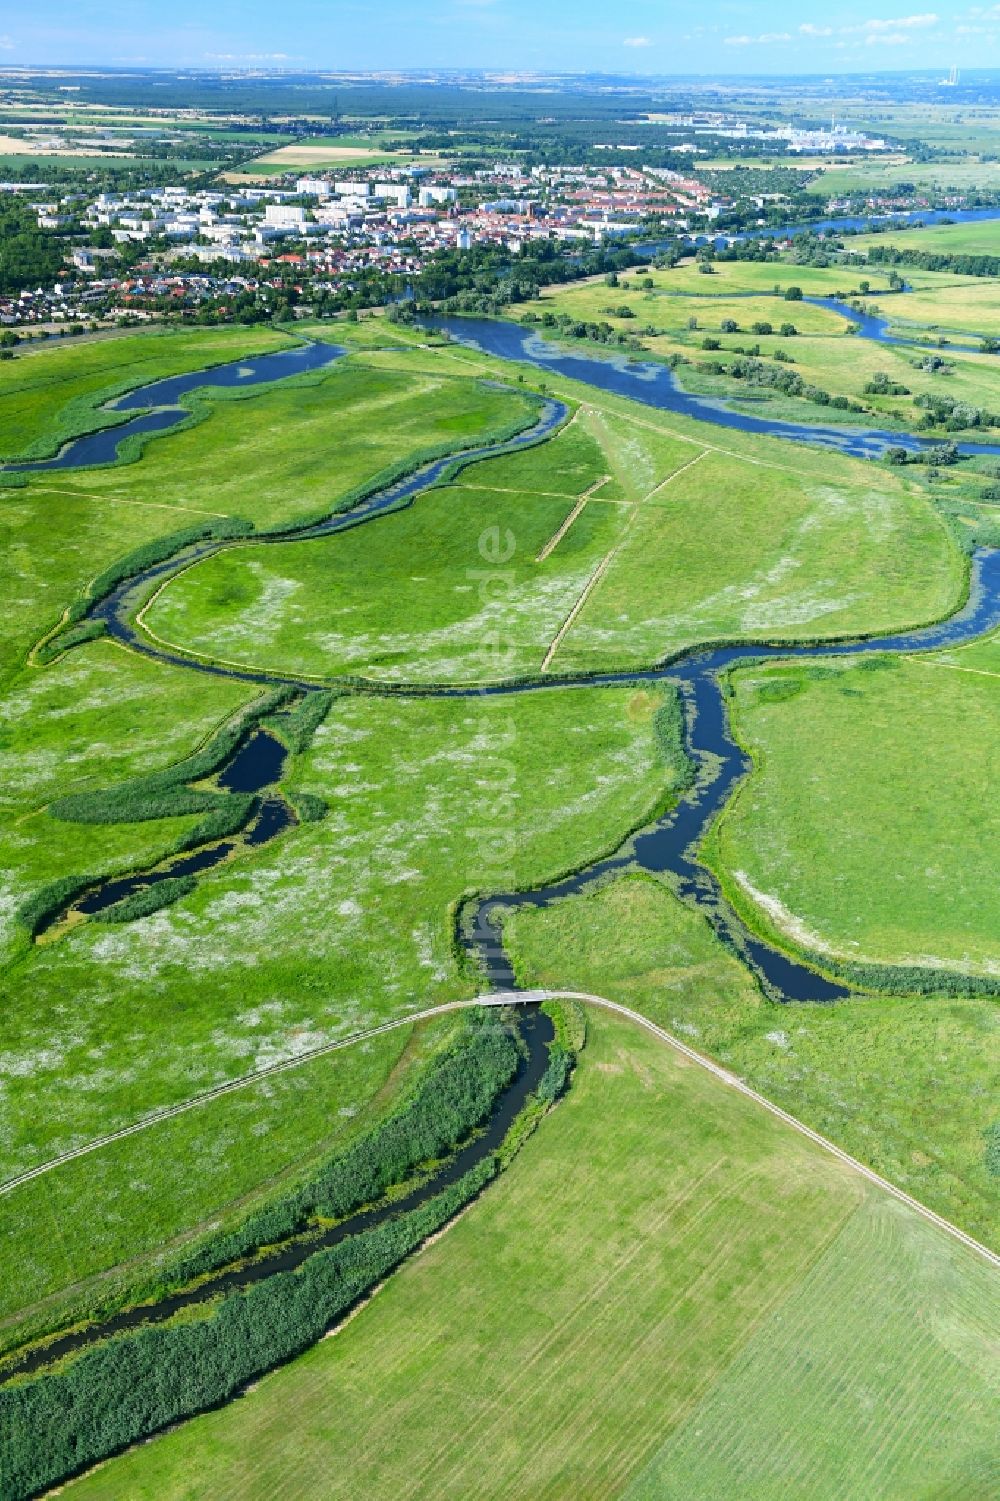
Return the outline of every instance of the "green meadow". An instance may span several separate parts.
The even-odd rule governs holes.
[[[140,618],[151,639],[212,659],[322,679],[354,675],[391,681],[482,681],[548,668],[558,671],[648,664],[698,641],[739,636],[821,637],[937,618],[953,609],[964,587],[963,562],[926,496],[884,471],[838,456],[727,434],[722,447],[702,425],[560,380],[558,391],[575,404],[574,420],[538,449],[470,464],[451,485],[418,496],[409,508],[332,538],[230,547],[168,583]],[[464,363],[472,379],[486,368],[478,356],[404,347],[360,356],[299,395],[306,411],[283,426],[281,443],[309,435],[312,409],[321,413],[326,392],[345,396],[341,421],[349,430],[365,407],[416,386],[399,411],[413,416],[423,442],[432,435],[424,412],[440,409],[441,394],[491,403],[501,398],[447,372]],[[483,539],[503,536],[503,578],[490,582]],[[192,451],[212,441],[211,422],[169,440]],[[293,398],[278,392],[258,398],[264,409]],[[267,494],[268,467],[261,465],[260,497]],[[499,635],[502,654],[486,648]],[[284,516],[293,500],[282,492]]]
[[[121,415],[99,411],[104,400],[163,378],[257,354],[292,346],[292,339],[272,328],[243,329],[222,327],[192,330],[158,329],[107,338],[41,344],[18,351],[18,357],[0,368],[0,461],[48,457],[68,438],[122,421]]]
[[[617,502],[590,502],[545,562],[536,561],[573,510],[573,498],[511,494],[459,483],[418,498],[411,508],[337,537],[270,547],[229,549],[186,573],[144,613],[143,623],[150,636],[207,656],[322,679],[355,673],[378,679],[469,681],[537,670],[549,645],[595,567],[619,538],[625,507]],[[493,561],[492,537],[504,538],[502,574]],[[502,636],[502,651],[490,648]]]
[[[960,652],[943,661],[936,655],[843,664],[805,664],[749,669],[734,676],[734,729],[757,762],[757,770],[729,806],[712,847],[712,858],[730,890],[788,942],[816,952],[882,963],[924,964],[992,975],[1000,964],[1000,911],[993,874],[1000,842],[1000,825],[988,791],[997,772],[994,727],[1000,701],[1000,680],[987,672],[960,670]]]
[[[904,268],[910,293],[892,292],[882,267],[835,266],[817,267],[783,262],[714,262],[712,275],[704,275],[693,260],[670,269],[632,271],[611,289],[603,278],[545,290],[527,310],[530,315],[563,314],[583,321],[607,323],[617,333],[636,338],[645,351],[679,363],[676,375],[686,389],[739,403],[746,396],[770,415],[800,422],[875,423],[911,430],[923,414],[914,402],[917,396],[940,395],[994,411],[1000,409],[1000,372],[995,358],[961,349],[940,348],[946,362],[940,369],[924,369],[927,344],[936,352],[949,331],[967,339],[995,334],[1000,326],[1000,308],[988,280]],[[725,376],[734,358],[749,351],[766,363],[774,360],[832,398],[846,398],[864,409],[854,413]],[[914,341],[914,348],[875,343],[852,336],[850,319],[804,301],[785,301],[784,292],[796,285],[806,297],[854,298],[888,318],[900,334]],[[906,392],[889,396],[865,389],[879,375]],[[541,331],[549,337],[565,341],[566,333],[556,328]],[[772,333],[755,332],[755,324],[771,324]],[[785,322],[795,327],[795,335],[781,336]],[[721,363],[723,374],[708,368]],[[854,238],[844,242],[853,252]]]
[[[919,227],[893,227],[875,234],[851,237],[845,244],[863,254],[875,246],[891,246],[904,250],[916,250],[936,254],[963,254],[994,255],[1000,252],[1000,220],[984,219],[970,222],[947,224],[932,224]],[[877,275],[884,275],[883,269],[878,266]],[[988,295],[988,283],[982,288]]]
[[[296,825],[271,844],[217,867],[182,901],[141,921],[114,928],[87,922],[54,941],[24,947],[15,921],[7,919],[14,956],[1,1032],[8,1079],[3,1176],[96,1134],[276,1058],[443,1000],[474,995],[481,982],[458,961],[451,932],[455,905],[465,893],[539,882],[602,853],[670,797],[670,781],[652,734],[657,695],[578,689],[503,701],[339,699],[306,755],[291,760],[285,786],[291,797],[312,792],[329,805],[324,820]],[[150,695],[186,693],[186,674],[145,665]],[[33,882],[14,871],[7,888],[8,914],[37,886],[38,871]],[[67,775],[58,790],[81,788],[80,775]],[[89,826],[66,825],[79,840]],[[77,872],[68,859],[54,874]]]
[[[989,1134],[995,1125],[1000,1046],[995,1000],[955,996],[935,999],[865,995],[827,1007],[767,1003],[741,964],[718,944],[704,918],[678,901],[664,883],[648,875],[629,875],[596,892],[565,899],[544,910],[521,909],[509,917],[505,931],[520,983],[585,990],[625,1004],[721,1062],[765,1095],[926,1204],[995,1245],[1000,1204],[1000,1179],[990,1167]]]
[[[964,600],[969,569],[949,515],[984,525],[986,468],[937,480],[675,416],[373,318],[300,327],[349,349],[334,366],[273,387],[199,394],[186,426],[101,469],[40,474],[0,488],[0,576],[9,606],[0,625],[0,944],[5,1003],[0,1014],[0,1181],[211,1088],[484,987],[455,938],[461,904],[479,894],[525,889],[592,862],[674,802],[681,774],[662,742],[663,685],[557,686],[515,696],[431,696],[427,686],[647,665],[705,640],[824,639],[942,619]],[[774,1496],[782,1473],[806,1496],[970,1494],[998,1460],[984,1418],[992,1310],[978,1262],[782,1125],[632,1025],[595,1013],[575,1084],[502,1180],[338,1333],[227,1409],[195,1420],[69,1487],[80,1495],[219,1496]],[[777,1007],[665,880],[628,875],[591,894],[509,916],[505,936],[521,984],[586,989],[626,1003],[723,1062],[776,1102],[975,1235],[996,1241],[996,1002],[962,994],[954,971],[997,974],[993,725],[1000,647],[989,639],[928,659],[749,666],[731,677],[732,724],[755,766],[708,841],[707,855],[746,920],[791,950],[940,968],[947,997],[865,994],[830,1007]],[[439,1019],[333,1052],[144,1128],[0,1197],[0,1348],[154,1291],[174,1255],[263,1202],[400,1099],[454,1026]],[[61,797],[110,791],[186,759],[259,700],[258,687],[93,640],[42,666],[34,649],[104,568],[183,527],[235,517],[258,529],[135,599],[146,638],[203,658],[343,685],[311,741],[288,754],[280,791],[316,814],[254,851],[241,847],[173,904],[131,923],[76,922],[33,942],[17,911],[55,877],[121,875],[156,864],[192,832],[197,814],[89,825],[58,818]],[[760,336],[810,379],[854,397],[872,369],[900,376],[911,397],[864,399],[904,423],[923,389],[1000,403],[995,359],[949,352],[944,375],[845,334],[842,318],[773,296],[774,284],[850,293],[863,269],[780,264],[657,271],[547,292],[535,307],[590,318],[619,301],[655,327],[654,354],[684,353],[683,380],[732,395],[733,382],[699,371],[701,337],[722,322],[800,321],[796,337]],[[11,452],[42,452],[107,420],[99,404],[127,384],[288,343],[283,333],[211,329],[48,346],[0,366]],[[531,425],[542,393],[567,402],[567,422],[541,445],[460,467],[404,508],[321,539],[291,535],[406,469]],[[914,298],[973,298],[964,280],[916,273]],[[825,423],[837,413],[784,396],[767,409]]]
[[[789,1475],[798,1494],[816,1497],[957,1493],[983,1498],[999,1457],[991,1414],[991,1341],[997,1334],[996,1286],[986,1265],[761,1110],[626,1021],[589,1010],[587,1042],[572,1089],[511,1168],[464,1217],[413,1260],[335,1336],[258,1384],[242,1400],[144,1444],[67,1487],[73,1498],[285,1497],[306,1501],[363,1494],[421,1498],[787,1496]]]
[[[520,393],[490,388],[453,372],[441,356],[432,372],[389,372],[370,367],[361,355],[356,359],[264,388],[207,392],[197,401],[196,420],[181,431],[147,441],[144,461],[43,477],[72,494],[79,491],[132,505],[157,504],[167,533],[192,523],[190,515],[237,515],[262,528],[287,526],[326,516],[359,487],[428,453],[450,452],[486,439],[497,429],[532,425],[535,409]]]

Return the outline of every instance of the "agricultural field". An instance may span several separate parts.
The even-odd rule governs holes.
[[[233,181],[279,175],[297,169],[320,171],[329,168],[342,168],[347,170],[380,165],[402,166],[416,157],[406,155],[406,141],[415,133],[392,131],[372,137],[357,135],[304,138],[279,147],[243,163],[228,179]],[[417,151],[416,155],[423,159],[434,160],[438,154]]]
[[[827,1007],[776,1005],[766,1002],[740,962],[717,942],[704,918],[679,901],[662,879],[632,873],[594,891],[561,900],[542,910],[521,909],[506,920],[505,935],[522,986],[565,986],[604,996],[636,1011],[722,1063],[765,1095],[939,1212],[993,1241],[1000,1208],[1000,1179],[991,1168],[990,1134],[995,1128],[1000,1045],[994,1000],[953,995],[946,1000],[867,994]]]
[[[990,1340],[996,1338],[997,1307],[990,1272],[961,1247],[629,1022],[589,1011],[587,1042],[572,1090],[486,1200],[414,1260],[336,1336],[262,1382],[245,1398],[112,1461],[66,1489],[75,1498],[265,1497],[280,1491],[296,1501],[374,1493],[407,1497],[786,1496],[790,1481],[801,1495],[908,1494],[937,1485],[985,1499],[999,1458],[990,1422]]]
[[[823,173],[812,186],[811,190],[826,197],[862,193],[875,193],[909,185],[918,190],[938,189],[944,191],[995,190],[1000,184],[1000,164],[995,160],[963,156],[943,157],[928,162],[910,161],[902,163],[871,161],[856,167],[833,168]],[[995,151],[995,135],[990,150]]]
[[[904,250],[917,250],[935,254],[978,254],[987,255],[1000,253],[1000,220],[990,219],[950,224],[937,223],[913,228],[893,227],[877,234],[851,236],[847,242],[850,248],[864,254],[873,247],[887,245]]]

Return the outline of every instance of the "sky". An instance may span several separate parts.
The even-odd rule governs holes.
[[[1000,4],[910,3],[813,0],[628,0],[620,7],[601,0],[307,0],[215,0],[207,6],[200,0],[33,0],[33,4],[7,8],[0,26],[0,64],[32,64],[369,70],[457,68],[637,74],[820,73],[1000,67]]]

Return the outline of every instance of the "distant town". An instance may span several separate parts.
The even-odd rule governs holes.
[[[363,280],[416,277],[440,254],[493,245],[515,258],[544,242],[571,254],[582,246],[622,243],[648,235],[690,236],[720,231],[732,214],[737,199],[702,180],[694,163],[704,138],[778,143],[789,152],[885,151],[887,142],[834,124],[825,130],[761,129],[726,113],[706,112],[671,117],[670,126],[690,135],[674,149],[691,156],[690,171],[645,164],[525,166],[512,160],[474,169],[439,161],[285,174],[262,182],[238,171],[207,186],[181,183],[89,192],[77,181],[66,187],[21,180],[0,183],[0,195],[13,195],[31,210],[41,231],[58,233],[66,245],[65,270],[53,282],[0,295],[0,323],[7,331],[135,320],[208,304],[225,313],[228,299],[241,299],[243,315],[274,316],[279,293],[289,306],[351,296]],[[760,192],[740,201],[761,225],[787,200],[782,192]],[[640,153],[638,144],[609,142],[595,151]],[[73,149],[72,136],[50,136],[43,141],[53,150]]]

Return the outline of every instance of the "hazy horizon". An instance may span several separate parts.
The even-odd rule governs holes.
[[[221,0],[209,14],[192,0],[177,0],[168,12],[147,2],[69,8],[62,0],[41,0],[0,33],[0,66],[52,67],[328,70],[333,71],[480,70],[649,77],[836,76],[1000,67],[1000,5],[942,4],[931,10],[904,4],[795,5],[789,0],[674,0],[668,10],[652,0],[636,0],[621,19],[593,0],[556,0],[543,8],[518,0],[433,0],[419,8],[399,0],[384,0],[374,33],[371,8],[351,0],[325,7],[317,0],[290,0],[279,12],[256,1]]]

